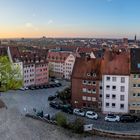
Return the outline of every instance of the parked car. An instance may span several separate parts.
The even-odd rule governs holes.
[[[40,87],[39,86],[35,86],[35,89],[39,89]]]
[[[125,114],[124,116],[123,114],[120,118],[120,121],[123,122],[135,122],[139,121],[138,117],[134,115],[129,114]]]
[[[47,85],[42,86],[45,88],[49,88],[49,86]]]
[[[55,87],[55,84],[50,84],[50,87],[53,88]]]
[[[58,96],[54,95],[55,96],[51,95],[48,97],[48,101],[51,101],[53,100]]]
[[[73,114],[73,109],[71,108],[62,108],[62,111],[69,114]]]
[[[41,119],[44,115],[42,110],[41,112],[37,112],[36,116],[41,117]]]
[[[72,109],[71,105],[67,104],[63,105],[61,105],[61,110],[66,113],[73,114],[73,107]]]
[[[28,90],[28,87],[21,87],[19,90],[25,91],[23,90]]]
[[[30,90],[34,90],[36,88],[34,86],[30,86],[29,88]]]
[[[50,115],[48,114],[44,114],[43,118],[44,118],[48,120],[50,120]]]
[[[73,114],[81,116],[85,116],[85,111],[84,111],[80,109],[76,108],[73,110]]]
[[[87,111],[85,116],[88,118],[92,119],[96,119],[97,121],[98,117],[98,114],[92,111]]]
[[[52,101],[52,103],[51,101],[49,105],[54,108],[56,109],[60,109],[60,104],[54,101]]]
[[[112,122],[119,122],[120,121],[120,117],[117,115],[113,114],[109,114],[105,117],[105,121]]]

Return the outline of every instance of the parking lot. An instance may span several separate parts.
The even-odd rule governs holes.
[[[58,112],[61,111],[50,107],[49,105],[48,96],[53,95],[55,95],[57,91],[60,91],[69,86],[70,84],[69,82],[63,81],[61,87],[58,87],[43,89],[28,90],[22,91],[20,90],[10,91],[1,94],[1,99],[4,101],[8,108],[14,108],[18,109],[21,114],[25,114],[27,112],[33,113],[33,108],[36,108],[37,111],[39,111],[43,110],[45,114],[46,113],[49,113],[47,114],[53,115]],[[135,133],[139,133],[140,131],[140,122],[134,123],[129,123],[111,122],[105,122],[104,119],[105,116],[102,114],[97,114],[99,115],[99,119],[97,120],[88,119],[84,117],[80,117],[85,120],[86,124],[93,124],[94,127],[100,129],[115,131],[127,132],[130,131]],[[70,121],[75,119],[77,117],[79,117],[79,116],[64,113]]]

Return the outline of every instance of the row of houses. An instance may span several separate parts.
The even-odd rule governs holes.
[[[129,51],[114,51],[110,50],[106,51],[105,52],[102,58],[90,58],[92,57],[77,58],[74,67],[72,75],[72,98],[71,103],[72,101],[73,106],[81,108],[88,108],[103,112],[104,113],[129,113],[127,112],[136,113],[140,113],[140,58],[139,53],[140,55],[140,49],[132,49]]]
[[[18,47],[8,47],[7,50],[8,56],[11,62],[14,66],[19,68],[21,72],[21,74],[23,78],[23,85],[24,87],[28,87],[34,85],[43,85],[48,83],[49,81],[49,76],[52,77],[62,78],[70,80],[71,78],[71,76],[76,57],[80,57],[81,56],[77,53],[71,51],[53,50],[43,50],[39,52],[31,51],[26,52],[20,51]]]

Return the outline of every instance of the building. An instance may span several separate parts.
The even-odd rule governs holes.
[[[8,54],[9,58],[13,65],[20,68],[21,73],[23,80],[23,86],[26,87],[37,85],[43,85],[48,83],[49,77],[49,70],[48,66],[47,57],[43,54],[41,52],[37,53],[31,52],[20,52],[18,48],[16,47],[8,47]]]
[[[61,78],[70,79],[71,77],[71,73],[72,75],[73,68],[75,61],[75,60],[78,55],[76,53],[61,51],[52,51],[48,52],[48,54],[47,59],[49,63],[50,76],[53,76]]]
[[[131,49],[130,54],[131,65],[130,69],[131,67],[130,72],[130,86],[129,101],[129,109],[131,113],[140,113],[140,49],[138,48],[134,48],[136,49]]]
[[[21,78],[23,78],[23,63],[21,59],[19,49],[16,47],[8,47],[7,49],[7,53],[10,61],[13,65],[14,67],[18,68],[21,73]]]
[[[89,57],[84,57],[86,58],[77,58],[76,60],[72,74],[72,97],[71,101],[73,106],[76,107],[83,108],[88,108],[96,110],[100,110],[101,108],[101,98],[100,100],[101,95],[98,93],[102,93],[100,92],[101,78],[102,78],[101,73],[101,59],[93,59]]]
[[[128,104],[129,86],[129,71],[130,73],[129,66],[129,53],[125,52],[117,52],[107,51],[104,56],[103,62],[102,65],[103,72],[102,75],[103,95],[103,102],[102,111],[105,113],[127,113],[128,111]]]

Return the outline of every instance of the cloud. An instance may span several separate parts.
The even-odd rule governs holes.
[[[31,22],[27,22],[26,24],[25,22],[25,27],[28,28],[33,29],[37,31],[39,30],[38,27],[34,26]]]
[[[29,28],[33,27],[33,24],[29,22],[25,23],[25,25],[28,29]]]
[[[52,24],[53,22],[54,21],[50,19],[47,23],[48,24]]]

